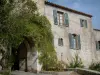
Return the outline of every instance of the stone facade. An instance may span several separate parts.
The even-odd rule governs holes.
[[[45,4],[45,0],[32,0],[36,2],[40,13],[42,14],[40,15],[45,15],[48,19],[50,22],[52,26],[52,31],[54,38],[54,45],[59,61],[64,61],[65,63],[69,63],[73,58],[76,55],[74,54],[78,54],[81,59],[82,59],[83,63],[87,69],[89,65],[90,65],[92,61],[98,61],[96,60],[100,61],[100,51],[97,51],[96,49],[96,45],[95,41],[99,41],[100,39],[100,30],[93,30],[92,23],[92,17],[91,17],[88,15],[84,13],[84,14],[80,12],[77,13],[76,9],[74,12],[69,9],[67,10],[57,7],[55,7],[55,5],[52,6],[48,4]],[[68,14],[69,20],[69,26],[67,27],[63,25],[64,26],[56,25],[54,24],[53,11],[55,8],[58,11],[60,11]],[[41,71],[41,65],[39,65],[38,58],[38,52],[33,52],[35,53],[28,52],[27,59],[28,63],[27,61],[28,69],[31,70]],[[81,48],[77,50],[78,49],[72,49],[70,48],[69,33],[74,34],[80,35],[80,38]],[[87,28],[83,27],[80,26],[80,19],[84,19],[87,20]],[[61,38],[63,39],[63,46],[59,46],[58,43],[58,39]],[[24,70],[24,68],[22,65],[21,69]]]
[[[63,61],[67,63],[72,60],[72,58],[76,55],[74,54],[78,54],[82,60],[86,68],[88,68],[88,67],[91,63],[93,61],[100,60],[99,55],[100,55],[100,51],[98,51],[96,50],[96,46],[95,41],[100,40],[100,30],[93,30],[92,23],[92,17],[86,16],[88,15],[83,15],[79,13],[78,15],[78,13],[67,10],[62,9],[58,7],[47,4],[45,6],[45,11],[44,13],[45,15],[49,20],[52,26],[52,32],[54,36],[54,43],[55,49],[57,53],[57,56],[60,61]],[[64,26],[56,25],[54,24],[53,11],[54,10],[56,9],[58,11],[60,11],[68,14],[69,18],[69,25],[68,27]],[[68,35],[69,33],[76,34],[80,35],[81,49],[77,50],[73,49],[70,49],[69,44],[70,46],[69,41],[69,35]],[[84,19],[87,20],[87,28],[81,27],[80,24],[80,19]],[[63,42],[64,44],[63,46],[59,46],[58,44],[58,40],[59,38],[63,38]]]
[[[52,26],[52,31],[54,38],[54,45],[59,61],[64,61],[65,63],[69,63],[73,58],[76,55],[74,54],[78,54],[81,59],[82,59],[83,63],[87,69],[88,67],[91,63],[91,62],[99,60],[97,61],[100,61],[99,55],[100,57],[100,51],[97,51],[96,49],[96,45],[95,41],[99,41],[100,39],[100,30],[93,30],[92,23],[92,17],[82,14],[74,12],[68,10],[62,9],[58,7],[52,6],[48,4],[44,4],[46,3],[44,1],[46,0],[37,0],[37,4],[39,9],[39,11],[41,14],[46,16],[50,22]],[[64,26],[56,25],[54,24],[53,11],[55,8],[58,11],[60,11],[68,14],[69,20],[69,25],[68,27]],[[80,35],[81,49],[78,50],[74,49],[70,49],[69,34],[69,33],[73,34],[77,34]],[[80,19],[84,19],[87,20],[87,28],[81,27],[80,24]],[[59,46],[58,43],[58,39],[61,38],[63,39],[63,46]],[[37,64],[37,70],[40,71],[41,69],[41,65],[39,65],[38,61]]]
[[[94,31],[93,31],[94,33],[93,32],[94,40],[95,40],[95,44],[96,44],[96,41],[100,41],[100,30],[97,29],[94,29]],[[100,61],[100,51],[99,50],[95,50],[95,52],[94,53],[97,54],[95,56],[96,57],[96,60],[95,61]],[[95,45],[95,46],[97,46]]]
[[[92,62],[93,56],[92,45],[91,41],[92,43],[92,32],[91,34],[92,30],[92,26],[91,22],[92,22],[90,17],[85,16],[71,12],[70,12],[66,10],[65,10],[55,7],[49,5],[45,5],[45,14],[49,20],[52,26],[52,30],[54,37],[54,43],[57,54],[59,60],[64,60],[62,61],[67,62],[71,60],[72,58],[73,57],[74,57],[76,53],[81,57],[83,62],[85,63],[83,64],[87,66]],[[58,11],[65,12],[63,13],[68,13],[69,19],[69,27],[62,26],[56,25],[54,25],[53,12],[54,8],[55,9]],[[81,49],[79,50],[74,50],[69,48],[69,37],[68,35],[69,33],[76,34],[80,35],[81,41]],[[87,20],[87,22],[88,28],[86,28],[80,27],[80,18]],[[63,38],[64,45],[61,47],[62,46],[58,46],[58,38]]]

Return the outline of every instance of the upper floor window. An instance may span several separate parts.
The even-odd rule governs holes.
[[[55,25],[60,25],[67,26],[68,28],[69,24],[69,21],[68,14],[66,13],[55,10],[53,10],[53,14],[54,22]]]
[[[81,27],[83,27],[87,28],[87,20],[81,19],[80,18],[80,23]]]
[[[80,35],[73,34],[69,34],[69,38],[70,46],[71,49],[81,49],[80,36]]]
[[[96,41],[96,49],[99,50],[100,50],[100,41]]]
[[[58,38],[58,44],[59,46],[63,46],[63,39],[62,38]]]
[[[57,15],[58,21],[58,25],[64,25],[64,17],[63,12],[59,12],[58,10]]]

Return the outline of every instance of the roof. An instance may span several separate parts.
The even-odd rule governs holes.
[[[92,30],[100,31],[100,29],[94,29]]]
[[[70,8],[66,7],[56,4],[55,4],[51,2],[45,1],[45,4],[55,7],[59,8],[72,12],[86,16],[91,18],[92,16],[92,15],[84,13],[85,12],[81,12]]]

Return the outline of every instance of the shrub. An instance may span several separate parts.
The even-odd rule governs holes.
[[[65,68],[66,64],[62,61],[58,61],[58,62],[55,66],[55,71],[63,71]]]
[[[100,62],[94,62],[96,63],[91,63],[91,66],[90,64],[89,69],[93,70],[100,71]]]
[[[11,75],[9,70],[5,70],[1,72],[0,75]]]
[[[64,67],[67,65],[62,61],[58,61],[54,64],[55,65],[50,67],[48,66],[46,67],[42,66],[42,69],[46,71],[64,71]]]
[[[73,59],[69,65],[68,64],[68,68],[78,68],[76,67],[80,68],[83,68],[84,66],[82,61],[80,57],[79,59],[79,57],[76,53],[75,58],[73,58]]]

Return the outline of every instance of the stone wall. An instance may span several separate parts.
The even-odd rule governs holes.
[[[93,34],[95,41],[95,49],[96,47],[96,41],[100,41],[100,30],[94,29],[94,33],[93,31],[94,36]],[[100,63],[100,50],[95,50],[96,52],[95,51],[96,55],[96,60],[94,60],[98,62],[99,61]]]
[[[95,53],[95,49],[94,42],[95,42],[93,38],[92,37],[93,28],[92,27],[92,19],[89,17],[78,14],[64,10],[54,7],[47,5],[45,5],[45,14],[49,20],[52,26],[52,30],[54,37],[54,42],[56,53],[57,51],[57,56],[60,61],[62,60],[67,63],[72,60],[72,57],[74,57],[76,53],[80,56],[85,66],[86,67],[90,66],[88,65],[93,61],[91,60],[95,60],[96,53],[95,55],[94,51]],[[54,8],[55,9],[59,11],[68,13],[69,19],[69,27],[54,25],[53,12]],[[69,37],[68,35],[69,33],[76,34],[80,35],[81,41],[81,49],[79,50],[74,50],[69,48]],[[83,19],[87,20],[87,23],[88,27],[86,28],[80,26],[80,18]],[[64,44],[64,46],[60,47],[62,46],[58,46],[58,38],[63,38]]]
[[[100,75],[100,72],[92,70],[84,69],[79,68],[73,69],[74,68],[70,69],[67,69],[67,71],[74,71],[81,75]]]

